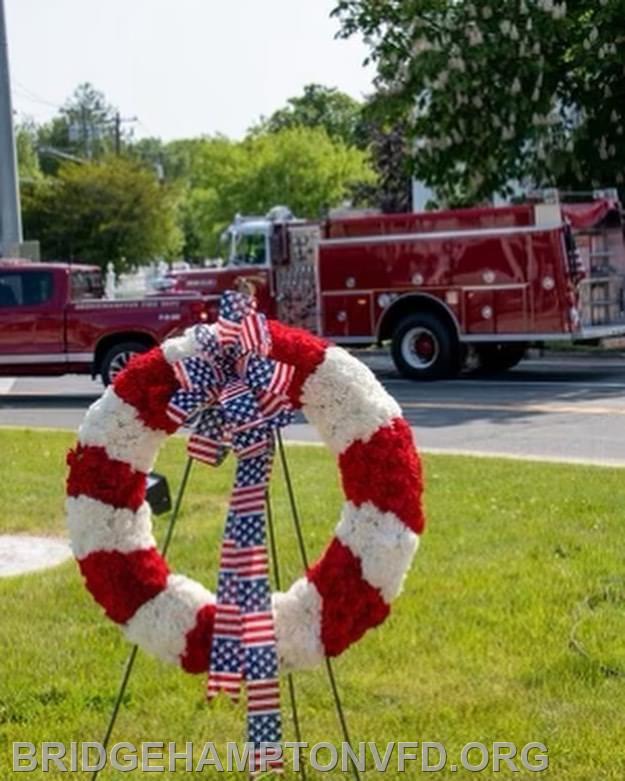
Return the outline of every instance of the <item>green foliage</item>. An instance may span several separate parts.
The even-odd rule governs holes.
[[[252,128],[251,135],[257,135],[266,132],[275,132],[293,127],[324,128],[331,138],[340,140],[349,145],[366,146],[367,139],[362,132],[362,106],[357,100],[335,88],[313,83],[305,86],[302,95],[288,99],[287,106],[276,111],[269,118],[262,118],[258,125]]]
[[[339,0],[334,12],[342,22],[342,35],[362,34],[371,47],[371,59],[376,62],[388,117],[408,118],[417,147],[413,163],[415,174],[436,188],[448,201],[477,200],[503,188],[508,181],[528,177],[538,185],[606,186],[625,182],[624,106],[625,84],[622,53],[625,36],[625,14],[622,0],[576,0],[567,4],[561,0],[510,0],[450,3],[439,0]]]
[[[37,152],[37,127],[31,122],[26,122],[19,125],[15,128],[15,137],[19,177],[21,182],[26,183],[31,183],[41,179],[42,175]]]
[[[358,182],[373,178],[365,154],[341,141],[331,139],[323,128],[313,128],[294,127],[277,133],[249,140],[246,144],[246,152],[250,165],[239,195],[243,211],[264,210],[278,203],[286,203],[298,214],[311,217],[320,217],[328,208],[340,204],[349,194],[351,187]]]
[[[146,137],[127,144],[122,150],[125,155],[132,159],[140,162],[152,170],[159,181],[164,182],[167,178],[167,164],[168,156],[165,143],[159,137]]]
[[[241,142],[236,142],[220,137],[173,142],[167,146],[166,172],[186,183],[186,194],[182,210],[185,235],[185,253],[189,256],[210,256],[215,254],[219,237],[236,213],[263,214],[276,204],[286,204],[298,215],[315,218],[347,199],[356,185],[373,181],[374,177],[365,153],[338,140],[332,140],[324,129],[297,126],[274,132],[253,136]]]
[[[375,95],[362,104],[338,89],[316,84],[305,85],[303,95],[291,98],[287,102],[287,106],[275,112],[268,118],[264,118],[249,132],[252,137],[296,127],[323,128],[332,139],[339,139],[349,146],[354,146],[369,152],[372,167],[377,176],[357,183],[352,192],[352,199],[359,204],[377,207],[386,212],[398,212],[411,210],[411,174],[407,149],[409,142],[404,121],[389,123],[377,109],[377,99]]]
[[[86,164],[63,163],[57,175],[23,189],[23,213],[26,236],[40,239],[43,256],[47,259],[81,260],[105,266],[110,260],[120,272],[134,265],[144,264],[159,256],[171,257],[177,253],[181,244],[181,234],[176,222],[178,194],[175,188],[160,186],[152,171],[135,162],[119,157],[113,157]]]

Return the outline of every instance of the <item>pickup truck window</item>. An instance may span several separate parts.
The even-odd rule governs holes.
[[[101,299],[104,293],[102,281],[102,277],[99,271],[92,271],[76,270],[71,272],[71,300],[76,301],[88,299]]]
[[[0,272],[0,308],[38,306],[48,302],[52,299],[53,281],[51,272],[43,271],[32,271],[22,272],[15,271],[7,272]]]

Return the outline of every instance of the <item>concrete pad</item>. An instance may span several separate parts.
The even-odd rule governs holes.
[[[59,539],[26,535],[0,535],[0,577],[5,577],[24,574],[52,567],[62,563],[71,557],[72,553],[68,543]]]

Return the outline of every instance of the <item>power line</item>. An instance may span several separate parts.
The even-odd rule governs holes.
[[[137,117],[137,122],[143,129],[147,135],[146,137],[149,138],[159,139],[158,134],[154,133],[152,129],[146,125],[146,123],[141,119]]]
[[[17,88],[13,88],[12,92],[13,100],[21,101],[25,100],[32,103],[57,109],[59,108],[56,105],[46,101],[34,98],[23,92]]]
[[[22,98],[58,109],[62,109],[64,107],[42,97],[23,84],[18,80],[14,78],[13,81],[13,90],[16,90],[22,93]]]

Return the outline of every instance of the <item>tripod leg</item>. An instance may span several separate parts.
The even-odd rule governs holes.
[[[296,502],[285,450],[281,433],[278,429],[277,435],[278,447],[283,471],[287,488],[290,506],[303,565],[308,570],[308,558],[301,526],[301,522]],[[337,714],[344,740],[347,745],[352,746],[345,716],[331,660],[327,656],[325,660],[326,670]],[[361,776],[359,769],[350,755],[350,764],[354,778],[359,781]]]
[[[103,747],[106,751],[125,694],[138,652],[138,645],[133,645],[127,659],[114,705],[102,743]],[[164,541],[161,547],[161,555],[165,555],[169,547],[191,470],[192,459],[188,457],[185,467],[173,510],[167,529]],[[92,776],[92,781],[96,781],[100,770],[94,770]]]
[[[281,590],[281,578],[277,550],[276,536],[274,527],[272,506],[269,491],[267,490],[266,495],[267,517],[267,523],[272,560],[275,586],[277,590]],[[292,673],[287,673],[287,682],[292,713],[293,722],[296,739],[298,743],[302,743],[302,736],[299,719],[296,698],[295,685],[294,678]],[[300,762],[299,771],[302,780],[306,781],[306,773],[304,764]]]

